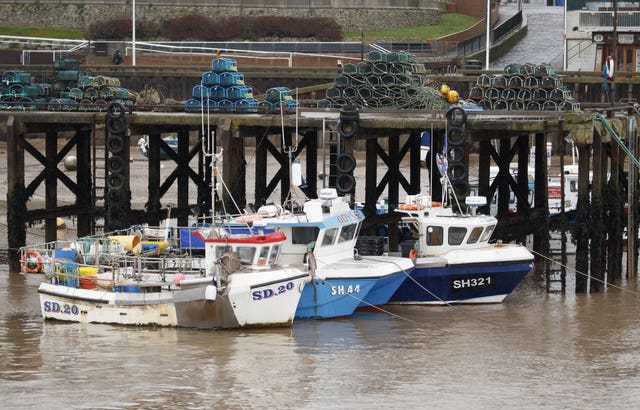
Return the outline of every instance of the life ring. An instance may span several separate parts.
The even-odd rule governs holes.
[[[409,258],[412,259],[416,259],[418,256],[418,251],[414,248],[412,248],[409,253]]]
[[[39,252],[35,250],[28,250],[23,254],[21,263],[22,269],[28,273],[39,273],[42,271],[43,263],[43,259]]]

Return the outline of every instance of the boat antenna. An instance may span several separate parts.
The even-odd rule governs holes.
[[[293,153],[297,152],[298,146],[298,108],[296,104],[295,114],[296,118],[295,139],[295,145],[291,146],[287,145],[285,136],[284,117],[284,103],[283,94],[284,90],[280,89],[279,91],[280,101],[281,134],[283,151],[288,157],[289,186],[288,199],[292,201],[294,193],[293,185],[291,179],[293,175],[293,171],[292,167],[293,161]],[[297,87],[296,89],[296,98],[297,96]]]

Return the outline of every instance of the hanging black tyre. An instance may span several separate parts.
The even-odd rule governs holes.
[[[356,122],[359,118],[359,109],[355,106],[350,104],[346,104],[340,111],[340,120],[356,120]]]
[[[460,163],[464,161],[465,159],[465,151],[464,146],[452,146],[448,148],[448,150],[447,155],[449,164],[450,163]]]
[[[339,174],[336,179],[336,189],[339,194],[346,194],[352,192],[355,188],[355,178],[350,174]]]
[[[124,164],[125,166],[124,159],[120,156],[112,156],[108,158],[107,163],[107,168],[108,172],[117,174],[122,172],[124,169]]]
[[[336,162],[336,168],[339,174],[345,173],[347,174],[352,172],[356,166],[356,160],[354,156],[350,153],[342,153],[337,157]]]
[[[465,129],[460,127],[455,126],[453,127],[449,127],[446,132],[447,132],[447,141],[449,146],[464,145],[467,139],[467,135]]]
[[[126,124],[124,118],[113,119],[109,118],[106,122],[106,126],[109,133],[114,134],[124,134],[126,129]]]
[[[465,124],[467,117],[467,115],[464,109],[460,107],[453,107],[448,110],[446,114],[446,118],[449,123],[454,126],[461,126]]]
[[[109,135],[107,139],[107,150],[112,154],[118,154],[122,152],[124,148],[124,137],[120,135]]]
[[[448,170],[449,178],[452,182],[459,181],[467,181],[468,171],[466,165],[462,163],[454,163],[448,165]]]
[[[107,105],[107,114],[110,119],[120,119],[124,117],[125,113],[125,108],[123,104],[114,100]]]
[[[110,174],[107,178],[107,186],[109,190],[119,190],[123,188],[124,186],[124,176],[121,174]]]
[[[358,122],[355,120],[344,120],[340,119],[338,122],[338,131],[342,138],[351,138],[357,133],[358,129]]]

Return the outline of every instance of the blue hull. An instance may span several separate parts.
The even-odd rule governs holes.
[[[361,307],[383,305],[389,302],[390,299],[407,278],[407,273],[403,272],[400,272],[378,279],[376,283],[359,305]]]
[[[295,319],[321,319],[348,316],[352,314],[358,306],[360,302],[374,286],[377,280],[376,278],[363,278],[365,279],[352,278],[336,279],[335,278],[323,280],[315,278],[312,282],[305,285],[295,315]]]
[[[417,266],[410,275],[391,298],[389,302],[406,303],[430,303],[434,304],[453,303],[500,303],[503,297],[511,293],[532,268],[531,260],[500,263],[459,265],[439,267],[423,267]]]

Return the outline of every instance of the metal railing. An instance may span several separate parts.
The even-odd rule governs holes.
[[[609,31],[613,29],[614,21],[614,12],[610,11],[581,11],[579,15],[579,31]],[[640,31],[640,11],[622,11],[617,13],[617,27],[620,28],[631,31]]]
[[[245,8],[295,8],[318,9],[334,8],[337,9],[368,9],[391,8],[424,9],[441,9],[443,4],[450,3],[451,0],[342,0],[338,1],[332,0],[187,0],[183,1],[175,0],[155,0],[152,2],[154,6],[179,6],[183,7],[190,6],[224,7]],[[65,0],[64,3],[69,4],[90,4],[94,3],[107,4],[122,4],[124,1],[110,0]],[[0,4],[35,3],[31,0],[0,0]],[[44,4],[53,3],[59,4],[60,0],[38,0],[38,3]]]

